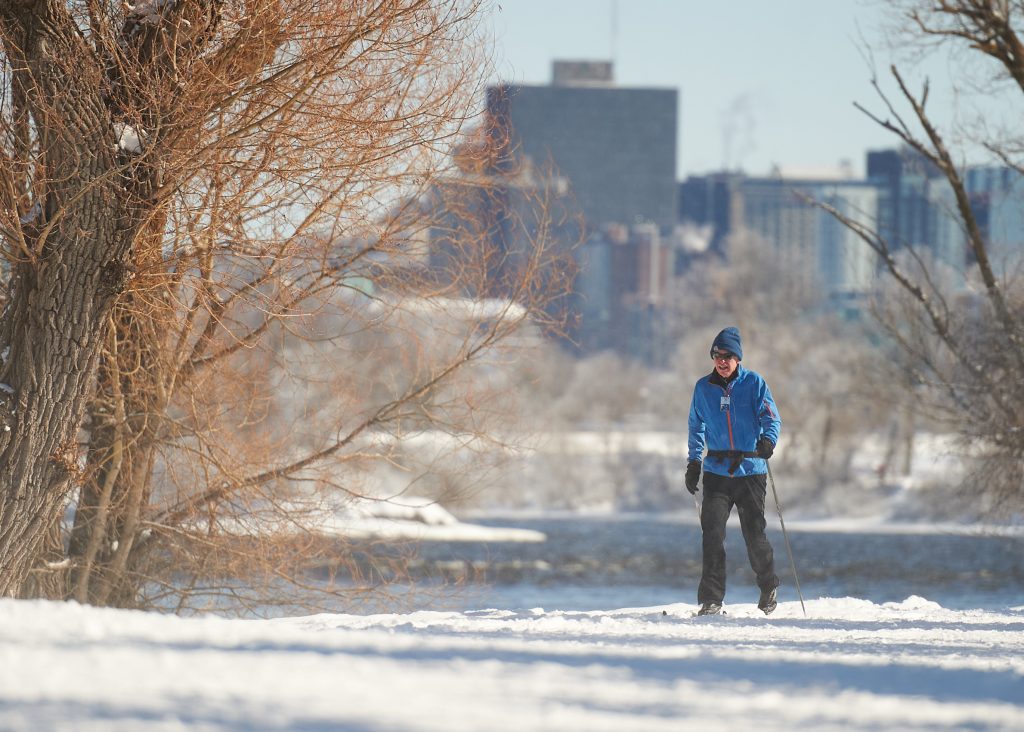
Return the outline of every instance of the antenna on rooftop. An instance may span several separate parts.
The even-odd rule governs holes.
[[[613,66],[617,64],[617,46],[618,24],[618,4],[617,0],[610,0],[610,41],[609,56]]]

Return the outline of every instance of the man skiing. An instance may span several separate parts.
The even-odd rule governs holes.
[[[711,373],[696,382],[691,402],[688,423],[688,460],[685,479],[686,490],[695,495],[703,466],[704,497],[701,513],[703,568],[698,591],[699,615],[721,614],[726,588],[726,559],[724,545],[727,520],[734,504],[737,509],[751,567],[756,574],[760,594],[758,607],[768,615],[777,607],[776,595],[779,579],[774,570],[773,550],[766,536],[765,506],[767,479],[767,459],[771,457],[780,433],[781,419],[768,385],[760,375],[739,365],[743,357],[740,333],[736,327],[726,327],[715,337],[711,350],[714,367]],[[701,461],[706,447],[708,456]]]

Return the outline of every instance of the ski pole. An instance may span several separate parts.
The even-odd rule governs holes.
[[[771,485],[773,496],[775,502],[790,563],[795,585],[804,615],[806,618],[806,610],[793,555],[785,525],[781,506],[776,488],[774,479],[771,471],[770,464],[766,461],[768,475]]]

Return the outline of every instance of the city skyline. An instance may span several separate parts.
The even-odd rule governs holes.
[[[887,67],[896,60],[917,89],[926,76],[932,80],[930,109],[941,124],[963,123],[962,93],[953,96],[944,85],[951,63],[945,54],[933,53],[917,61],[894,57],[885,33],[893,21],[885,3],[841,0],[825,3],[809,0],[769,4],[748,0],[724,4],[643,0],[627,3],[566,0],[548,4],[537,0],[508,0],[492,7],[486,23],[495,43],[493,83],[549,84],[554,59],[609,59],[615,63],[615,83],[625,86],[678,88],[680,95],[676,169],[678,179],[715,170],[741,170],[752,175],[767,175],[774,166],[804,174],[835,172],[844,164],[854,177],[863,177],[867,150],[896,147],[900,141],[853,106],[855,101],[875,111],[884,108],[871,84],[872,65],[888,92]]]

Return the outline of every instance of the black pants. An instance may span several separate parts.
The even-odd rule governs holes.
[[[767,476],[763,474],[738,477],[727,477],[705,472],[703,478],[704,498],[701,516],[701,525],[703,536],[703,571],[698,590],[698,602],[702,604],[710,602],[721,604],[724,600],[726,587],[726,555],[724,545],[727,521],[734,504],[737,509],[750,564],[756,575],[759,588],[765,590],[777,587],[780,583],[774,569],[773,550],[766,536],[765,504]]]

